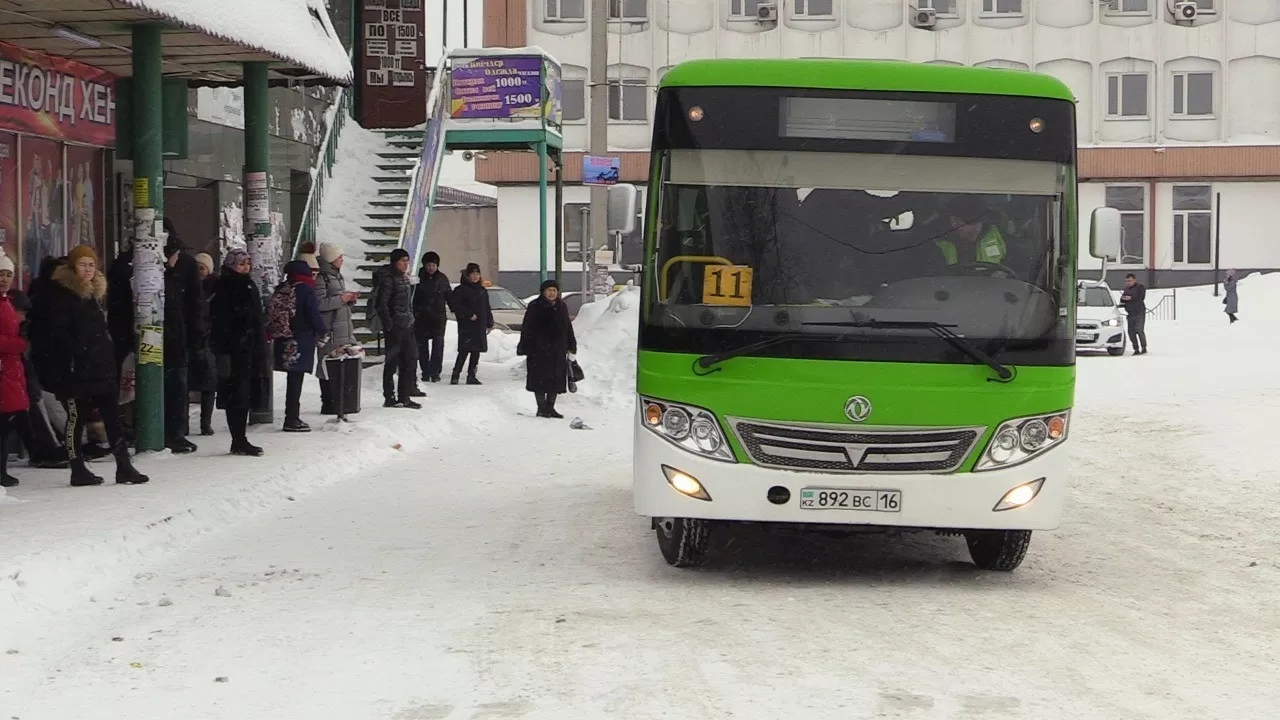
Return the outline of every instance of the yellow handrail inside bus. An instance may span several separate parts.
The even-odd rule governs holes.
[[[701,263],[732,266],[732,262],[720,256],[690,255],[680,255],[672,258],[665,262],[661,270],[660,275],[658,292],[659,302],[665,302],[667,298],[667,280],[669,271],[673,265],[683,262],[688,263],[696,262]]]

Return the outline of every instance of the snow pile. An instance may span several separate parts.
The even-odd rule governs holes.
[[[631,407],[635,386],[637,332],[639,319],[640,291],[636,286],[627,286],[607,298],[583,305],[574,323],[579,345],[578,358],[587,380],[579,384],[579,395],[589,401],[606,408]]]
[[[318,241],[341,244],[348,258],[343,274],[350,280],[356,265],[364,262],[364,253],[372,249],[360,239],[368,233],[361,228],[369,222],[367,215],[370,202],[378,199],[378,183],[372,182],[371,177],[386,174],[377,167],[379,163],[386,163],[378,155],[393,149],[382,134],[362,127],[350,121],[345,124],[339,137],[332,177],[326,181],[321,209]]]
[[[167,18],[180,25],[248,47],[257,49],[304,66],[342,83],[350,83],[354,73],[347,52],[338,40],[323,0],[224,0],[201,2],[186,0],[123,0],[127,4]]]

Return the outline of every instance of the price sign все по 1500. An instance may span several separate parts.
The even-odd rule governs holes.
[[[425,63],[425,19],[423,0],[360,0],[355,20],[358,24],[360,41],[357,53],[356,118],[363,127],[401,128],[418,126],[425,122],[427,97],[430,84],[423,70]]]

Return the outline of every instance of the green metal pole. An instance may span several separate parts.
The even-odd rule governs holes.
[[[132,26],[132,82],[134,205],[133,273],[135,286],[134,311],[137,334],[135,421],[137,450],[142,451],[159,451],[165,447],[164,409],[163,318],[163,263],[162,244],[157,233],[162,232],[163,196],[162,26],[146,24]]]
[[[564,172],[563,159],[563,150],[559,150],[556,155],[555,199],[554,203],[555,211],[555,279],[558,284],[563,284],[564,228],[564,221],[563,176]]]
[[[546,141],[537,143],[539,171],[540,260],[540,275],[541,281],[546,281],[548,277],[547,257],[548,241],[547,224],[548,154],[548,147]]]
[[[270,220],[268,67],[266,62],[245,62],[243,66],[244,128],[245,158],[243,188],[243,225],[248,249],[253,261],[253,277],[265,304],[278,279],[278,267],[281,248],[273,247]],[[265,407],[251,412],[250,422],[254,424],[273,424],[273,392],[268,392]],[[268,349],[265,367],[272,368],[272,357]]]

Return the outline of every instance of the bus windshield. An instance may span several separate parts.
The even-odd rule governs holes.
[[[1034,341],[1066,335],[1065,320],[1073,290],[1062,203],[1068,175],[1066,166],[1052,162],[979,158],[741,150],[675,150],[666,153],[659,204],[660,219],[651,267],[656,283],[647,322],[669,328],[769,332],[804,330],[811,333],[847,334],[838,323],[857,311],[884,321],[927,321],[944,323],[967,337],[999,341]]]

